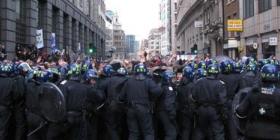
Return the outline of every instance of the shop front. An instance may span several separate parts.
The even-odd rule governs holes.
[[[271,56],[275,56],[276,54],[275,55],[276,49],[277,44],[278,46],[278,41],[277,34],[271,34],[267,35],[263,35],[262,38],[262,50],[263,58],[265,59],[271,57]]]
[[[239,41],[235,39],[229,39],[227,44],[224,44],[224,54],[228,56],[233,59],[235,59],[239,58],[239,55],[238,48],[240,45],[240,41]]]
[[[252,57],[256,59],[257,59],[258,50],[258,46],[259,46],[257,42],[257,38],[255,36],[254,38],[250,38],[246,39],[246,44],[245,42],[246,46],[246,56],[248,57]]]

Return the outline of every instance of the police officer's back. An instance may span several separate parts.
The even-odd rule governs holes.
[[[143,64],[139,64],[134,67],[135,74],[134,76],[128,79],[123,89],[123,94],[121,98],[122,101],[126,102],[127,108],[128,108],[127,113],[127,120],[129,132],[129,140],[136,140],[140,138],[140,136],[144,136],[144,140],[153,140],[154,138],[154,132],[152,116],[152,110],[153,112],[152,103],[152,99],[155,98],[159,97],[161,93],[161,88],[160,86],[155,84],[155,82],[150,79],[146,77],[147,70],[145,66]]]
[[[192,92],[194,84],[194,77],[195,77],[193,68],[189,66],[186,66],[183,70],[183,77],[178,87],[178,93],[177,97],[178,109],[177,107],[178,112],[177,119],[178,117],[179,135],[179,139],[182,140],[187,140],[191,139],[191,134],[193,130],[193,110],[189,101],[189,98]]]
[[[250,63],[245,66],[245,71],[241,73],[242,78],[241,81],[241,88],[254,87],[259,87],[261,84],[259,74],[257,70],[257,67],[255,63]]]
[[[86,132],[85,115],[86,105],[85,105],[87,97],[89,91],[88,87],[80,82],[80,76],[81,70],[78,64],[71,64],[69,72],[68,70],[69,80],[65,80],[61,82],[59,86],[64,95],[66,101],[67,117],[67,122],[66,139],[73,140],[77,139],[82,140],[86,138]]]
[[[207,67],[208,76],[197,81],[194,88],[194,92],[192,94],[192,100],[194,101],[197,106],[197,110],[196,112],[198,116],[197,121],[197,125],[196,132],[194,135],[194,139],[204,139],[206,138],[218,140],[224,140],[224,128],[222,116],[225,114],[226,110],[225,106],[226,102],[226,90],[225,86],[223,82],[217,79],[217,76],[219,72],[219,69],[217,65],[213,64]]]
[[[124,67],[120,67],[115,73],[113,73],[112,77],[109,78],[104,86],[105,97],[106,97],[104,108],[105,109],[104,114],[106,128],[110,137],[109,139],[113,140],[117,140],[121,139],[122,134],[125,129],[123,127],[125,123],[125,115],[124,110],[119,102],[119,98],[121,93],[121,89],[124,85],[127,80],[128,80],[127,75],[127,71]]]
[[[167,70],[163,72],[162,77],[162,93],[159,99],[158,100],[156,107],[156,110],[157,118],[163,127],[164,136],[164,140],[176,140],[177,138],[177,132],[176,113],[176,96],[177,94],[175,90],[174,86],[172,82],[172,77],[173,79],[174,75],[173,71],[169,70]]]
[[[97,139],[98,127],[97,128],[98,122],[97,115],[96,113],[102,106],[105,99],[104,94],[99,90],[98,89],[96,85],[96,82],[98,78],[97,72],[93,69],[90,69],[86,71],[84,78],[84,84],[88,87],[89,91],[87,95],[86,101],[85,106],[86,104],[86,119],[87,125],[86,123],[87,133],[88,140],[95,140]]]
[[[0,63],[0,91],[1,89],[0,98],[0,119],[1,123],[0,128],[0,140],[4,140],[13,139],[18,140],[25,139],[25,133],[26,127],[25,128],[24,106],[24,101],[25,103],[24,96],[25,92],[24,83],[24,77],[15,73],[16,72],[14,68],[15,68],[13,64],[2,63],[1,65]]]
[[[280,118],[279,119],[280,111],[280,89],[276,85],[279,80],[278,76],[279,72],[278,68],[274,65],[270,64],[265,64],[261,70],[261,74],[262,84],[261,88],[255,87],[247,93],[247,95],[243,101],[236,107],[236,114],[238,118],[242,119],[246,119],[248,120],[246,124],[245,131],[245,136],[249,139],[256,139],[265,140],[280,139],[280,124],[279,126]]]

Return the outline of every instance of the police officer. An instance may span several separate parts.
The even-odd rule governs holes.
[[[97,81],[97,88],[101,91],[102,91],[104,97],[106,97],[105,92],[107,83],[112,75],[115,71],[114,71],[112,66],[108,64],[103,67],[100,75]],[[96,116],[97,114],[98,124],[98,131],[99,129],[98,135],[98,139],[102,139],[107,140],[109,139],[108,133],[106,128],[105,119],[105,109],[104,107],[105,103],[102,104],[104,105],[100,107],[97,111]]]
[[[96,140],[97,138],[98,129],[97,126],[98,121],[96,113],[97,111],[102,105],[105,99],[103,98],[105,98],[103,93],[97,89],[96,83],[98,78],[97,72],[93,69],[90,69],[86,71],[84,78],[84,83],[89,89],[89,90],[86,101],[86,109],[87,131],[88,140]]]
[[[45,76],[43,71],[34,71],[30,72],[28,77],[26,87],[27,89],[25,97],[26,102],[25,107],[26,105],[26,114],[28,130],[28,140],[38,140],[45,139],[47,130],[46,127],[41,127],[47,123],[42,116],[40,108],[39,98],[39,94],[40,86],[44,81],[45,83]]]
[[[162,94],[158,100],[156,107],[157,118],[162,126],[163,126],[164,138],[161,139],[168,140],[176,140],[177,138],[177,133],[176,114],[176,92],[174,88],[172,83],[172,79],[174,76],[174,75],[173,71],[169,70],[167,70],[163,72],[162,76],[163,80],[162,81]]]
[[[12,139],[19,140],[25,140],[25,132],[26,130],[24,112],[24,107],[25,99],[24,101],[25,87],[24,78],[22,75],[18,75],[16,74],[16,70],[14,65],[9,63],[2,63],[0,66],[0,87],[1,91],[0,96],[0,122],[1,120],[0,129],[0,140],[8,140]]]
[[[104,107],[105,110],[104,115],[105,120],[106,128],[110,137],[109,139],[112,140],[120,140],[124,130],[123,125],[124,124],[126,120],[124,120],[125,116],[124,110],[123,109],[119,102],[119,100],[121,89],[124,85],[127,80],[127,70],[123,67],[117,68],[117,72],[112,74],[112,78],[111,76],[107,81],[105,85],[103,85],[104,90],[106,99]]]
[[[217,79],[217,75],[219,74],[219,70],[218,65],[214,64],[211,64],[207,69],[208,76],[197,81],[195,84],[193,92],[191,96],[191,98],[196,105],[197,107],[196,111],[197,115],[196,123],[197,123],[196,129],[194,135],[194,140],[203,139],[225,140],[224,129],[223,120],[226,113],[226,95],[227,95],[225,86],[223,82]]]
[[[245,63],[245,68],[244,72],[241,73],[242,77],[241,82],[241,87],[239,88],[254,87],[259,87],[261,84],[260,78],[258,73],[256,64],[255,62],[251,62],[252,60],[251,61],[247,60],[249,61],[247,65]]]
[[[154,140],[154,132],[152,116],[153,116],[153,109],[151,105],[152,104],[152,100],[158,98],[161,94],[162,91],[160,86],[155,84],[155,82],[150,79],[146,77],[147,69],[145,65],[141,63],[135,66],[134,70],[135,74],[130,78],[128,79],[123,88],[123,91],[120,100],[126,102],[127,110],[127,121],[129,133],[129,140],[138,140],[142,135],[144,140]]]
[[[239,81],[241,80],[240,77],[235,74],[233,74],[234,63],[232,61],[228,60],[223,60],[220,64],[220,69],[221,73],[218,75],[218,79],[219,79],[224,82],[227,90],[227,109],[228,111],[226,123],[226,135],[227,139],[232,140],[236,140],[237,138],[237,131],[233,122],[232,113],[232,101],[235,95],[239,90],[240,86],[240,82]]]
[[[194,81],[196,81],[207,76],[207,70],[202,68],[201,68],[197,69],[197,70],[194,77]]]
[[[81,83],[80,74],[81,76],[81,68],[78,64],[74,63],[73,65],[72,63],[68,72],[69,80],[65,80],[61,82],[59,86],[64,95],[64,96],[66,100],[67,113],[66,115],[67,119],[65,135],[65,139],[70,140],[83,140],[87,139],[86,124],[86,102],[87,96],[89,91],[86,85]]]
[[[177,97],[178,105],[178,117],[179,135],[179,139],[182,140],[189,140],[191,139],[191,135],[193,131],[193,120],[194,122],[193,115],[193,111],[190,104],[189,99],[190,95],[191,95],[194,84],[194,70],[192,67],[188,66],[186,66],[183,70],[183,78],[180,83],[178,87],[178,93]]]
[[[245,135],[247,139],[269,140],[280,139],[280,127],[279,123],[280,119],[279,117],[280,113],[279,106],[280,108],[280,91],[279,87],[276,87],[277,83],[279,80],[279,72],[278,68],[274,65],[270,64],[265,64],[261,70],[261,74],[262,86],[260,87],[255,87],[247,93],[247,95],[243,101],[238,105],[236,107],[236,114],[238,118],[242,119],[246,119],[248,120],[246,124],[245,131]]]

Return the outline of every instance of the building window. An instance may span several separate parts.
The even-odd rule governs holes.
[[[79,4],[82,9],[83,7],[83,0],[79,0]]]
[[[271,9],[272,6],[271,1],[272,0],[259,0],[258,3],[259,1],[258,5],[259,9],[259,13],[261,13],[270,9]]]
[[[244,12],[244,18],[248,18],[254,16],[254,0],[243,0],[244,4],[243,10]]]
[[[277,0],[277,6],[280,6],[280,0]]]

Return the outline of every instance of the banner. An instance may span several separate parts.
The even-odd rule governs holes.
[[[50,42],[51,45],[50,45],[52,49],[56,48],[56,37],[55,33],[51,33]]]
[[[43,36],[43,31],[41,28],[40,30],[36,30],[36,45],[37,49],[40,49],[44,47]]]

